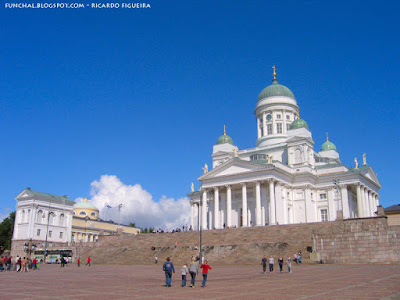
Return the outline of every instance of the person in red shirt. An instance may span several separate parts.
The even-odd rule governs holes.
[[[32,269],[35,270],[36,270],[37,260],[35,257],[32,261]]]
[[[208,265],[208,263],[206,259],[203,264],[201,264],[200,268],[204,269],[203,270],[202,272],[203,276],[202,286],[200,287],[205,287],[207,279],[208,274],[208,270],[209,270],[213,269]]]
[[[87,260],[86,267],[88,264],[90,268],[91,259],[90,256],[87,258]]]
[[[77,261],[77,266],[80,267],[80,256]]]

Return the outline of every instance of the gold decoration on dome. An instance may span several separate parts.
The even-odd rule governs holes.
[[[276,79],[277,73],[276,74],[276,69],[275,65],[272,67],[274,71],[273,73],[274,79]]]
[[[224,135],[226,135],[226,125],[224,125]]]
[[[83,202],[87,202],[88,199],[85,197],[83,200]]]
[[[326,141],[329,142],[328,132],[326,132]]]

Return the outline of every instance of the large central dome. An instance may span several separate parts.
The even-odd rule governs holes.
[[[295,99],[294,95],[290,89],[283,85],[279,84],[276,78],[274,78],[272,84],[268,86],[262,90],[258,97],[258,102],[262,99],[268,98],[271,97],[282,96],[291,98],[295,100]]]

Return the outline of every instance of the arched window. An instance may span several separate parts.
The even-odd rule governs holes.
[[[86,216],[87,215],[85,211],[80,211],[79,215],[84,216]]]
[[[52,212],[50,212],[49,219],[48,221],[49,225],[54,225],[54,220],[55,214]]]
[[[90,215],[94,217],[96,217],[96,213],[94,212],[93,211]]]
[[[64,221],[65,219],[64,214],[61,214],[59,220],[59,224],[60,226],[64,226]]]
[[[43,212],[44,211],[40,210],[37,212],[36,221],[38,223],[42,223],[43,217]]]

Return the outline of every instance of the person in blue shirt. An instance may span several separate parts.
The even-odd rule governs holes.
[[[166,287],[171,287],[172,272],[175,273],[175,271],[174,266],[172,262],[170,262],[170,258],[168,257],[165,259],[167,260],[163,265],[163,271],[165,272],[166,280]]]

